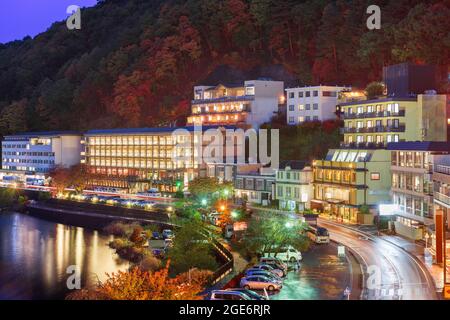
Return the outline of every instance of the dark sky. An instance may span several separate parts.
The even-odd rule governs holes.
[[[81,7],[87,7],[95,5],[98,0],[0,0],[0,43],[3,43],[15,40],[19,40],[28,35],[33,36],[45,31],[54,22],[64,20],[69,16],[66,12],[67,7],[71,5],[77,5]]]

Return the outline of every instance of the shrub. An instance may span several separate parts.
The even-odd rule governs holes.
[[[162,267],[161,260],[160,260],[147,251],[144,255],[140,263],[139,264],[139,268],[145,271],[156,271],[160,269]]]
[[[104,228],[104,231],[107,233],[115,236],[124,237],[126,236],[128,228],[129,228],[127,224],[120,222],[113,222]]]

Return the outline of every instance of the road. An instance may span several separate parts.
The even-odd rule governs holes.
[[[405,251],[398,247],[374,236],[367,236],[354,230],[336,224],[323,219],[319,219],[318,224],[328,229],[332,240],[342,244],[354,252],[356,256],[362,263],[364,274],[364,281],[365,285],[361,298],[371,300],[431,300],[438,299],[436,293],[433,281],[425,266]]]

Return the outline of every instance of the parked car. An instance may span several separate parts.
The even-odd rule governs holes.
[[[172,247],[173,247],[173,242],[172,238],[166,238],[164,241],[164,249],[167,250]]]
[[[173,238],[174,236],[173,231],[170,229],[164,229],[162,233],[163,239]]]
[[[264,253],[263,257],[275,257],[283,261],[296,262],[301,261],[302,257],[301,252],[297,250],[291,246],[289,246],[285,248],[280,248],[276,250],[272,250],[274,252]]]
[[[228,288],[230,289],[226,289],[226,291],[234,291],[241,292],[245,294],[254,300],[269,300],[268,296],[259,294],[254,291],[248,289],[240,288]]]
[[[246,293],[234,290],[213,290],[209,295],[208,299],[206,300],[255,300],[257,299],[253,299],[246,294]]]
[[[263,270],[268,271],[273,273],[279,277],[283,277],[287,274],[282,270],[280,269],[276,269],[269,265],[263,264],[259,264],[254,266],[252,266],[254,267],[247,269],[252,271],[255,270]]]
[[[233,236],[234,232],[233,225],[231,224],[227,224],[224,228],[224,237],[227,239],[231,239]]]
[[[154,249],[153,248],[152,253],[156,258],[163,259],[165,255],[165,253],[164,249]]]
[[[261,290],[265,289],[269,291],[279,290],[282,288],[282,284],[280,281],[276,281],[264,276],[246,276],[248,277],[243,277],[240,282],[240,287],[247,289],[252,289]]]
[[[151,239],[155,240],[159,240],[162,239],[162,236],[159,232],[156,231],[152,232],[152,234]]]
[[[275,257],[264,257],[260,258],[260,263],[269,265],[275,268],[281,269],[286,272],[287,272],[288,268],[288,266],[279,259]]]
[[[278,281],[282,281],[282,278],[273,273],[269,271],[257,269],[249,269],[245,271],[245,276],[254,276],[259,275],[266,276],[269,278],[273,278],[273,279]]]

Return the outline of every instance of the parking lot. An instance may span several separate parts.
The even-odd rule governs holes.
[[[331,300],[342,299],[345,288],[351,284],[351,273],[350,266],[347,259],[337,257],[337,245],[331,242],[330,244],[314,245],[309,251],[304,253],[300,270],[296,271],[292,270],[292,266],[290,266],[290,270],[283,282],[283,288],[278,292],[269,295],[271,300]]]

